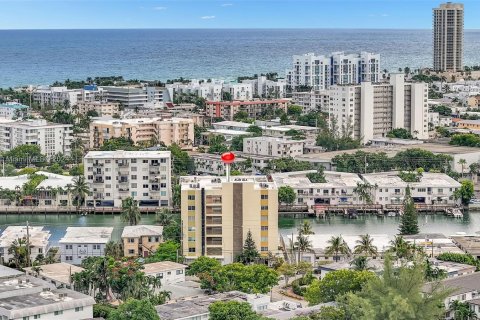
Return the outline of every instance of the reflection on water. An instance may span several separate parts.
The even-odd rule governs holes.
[[[28,219],[30,225],[43,226],[52,233],[51,240],[54,245],[62,238],[65,233],[65,229],[70,226],[110,226],[115,227],[112,236],[115,240],[120,239],[121,233],[126,223],[122,222],[119,215],[91,215],[87,216],[69,215],[44,215],[40,214],[32,215],[25,214],[23,215],[0,215],[0,231],[9,225],[24,225]],[[327,219],[322,219],[308,218],[312,223],[314,232],[318,234],[386,234],[392,235],[397,233],[400,217],[387,217],[381,218],[373,216],[359,217],[356,219],[347,219],[340,216],[334,216]],[[470,214],[465,213],[463,219],[457,219],[446,217],[442,215],[430,216],[420,216],[419,221],[420,231],[423,233],[442,233],[446,235],[450,235],[460,232],[464,232],[468,234],[472,234],[480,230],[480,212],[471,212]],[[279,217],[279,229],[282,234],[290,234],[296,231],[296,226],[302,222],[302,219],[298,219]],[[146,224],[152,224],[155,220],[155,214],[143,214],[141,223]]]

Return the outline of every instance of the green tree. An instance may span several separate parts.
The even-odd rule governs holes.
[[[191,275],[197,276],[202,273],[211,273],[216,269],[221,267],[221,263],[216,259],[204,256],[200,256],[191,263],[188,268],[186,274],[193,276]]]
[[[69,174],[72,176],[82,176],[84,173],[84,165],[82,164],[81,164],[73,166],[69,171]]]
[[[411,245],[405,241],[405,239],[400,235],[396,235],[393,240],[390,241],[390,247],[389,252],[394,253],[398,261],[398,259],[411,259],[413,256],[413,249]]]
[[[144,300],[129,299],[118,307],[119,308],[111,312],[108,318],[110,320],[160,320],[160,319],[153,304],[149,300],[143,299]]]
[[[413,137],[409,131],[407,129],[403,128],[396,128],[387,133],[387,137],[391,138],[408,139],[413,139]]]
[[[324,172],[324,168],[323,166],[319,166],[316,172],[307,173],[306,176],[312,183],[327,183]]]
[[[136,199],[135,201],[132,197],[128,197],[122,200],[122,205],[121,220],[125,222],[128,222],[130,226],[132,226],[136,225],[140,222],[141,218],[140,209],[139,211],[138,205]]]
[[[231,143],[231,147],[229,148],[233,151],[243,151],[243,141],[246,136],[247,135],[239,135],[241,136],[236,136],[232,138]]]
[[[251,306],[248,302],[228,301],[216,301],[209,306],[209,319],[212,320],[260,320],[263,318],[257,314],[252,310]]]
[[[133,141],[129,138],[123,137],[119,137],[117,138],[113,137],[103,142],[105,143],[100,147],[100,150],[105,151],[114,151],[119,150],[132,151],[136,151],[140,149],[140,148],[135,146]]]
[[[431,283],[425,290],[424,269],[422,263],[415,263],[411,266],[402,266],[398,269],[393,268],[393,264],[391,258],[387,256],[384,262],[384,271],[381,277],[373,277],[367,280],[360,291],[355,292],[350,292],[337,300],[339,307],[343,309],[346,313],[346,318],[354,320],[370,320],[397,319],[426,320],[437,319],[444,314],[444,308],[443,301],[451,292],[446,290],[438,283]]]
[[[339,254],[346,255],[350,255],[351,251],[344,239],[340,236],[334,237],[336,236],[332,236],[328,241],[327,243],[329,244],[325,249],[325,253],[329,255],[334,255],[334,260],[337,261],[340,259]]]
[[[453,312],[455,320],[471,320],[478,319],[474,310],[472,310],[469,303],[467,302],[462,302],[458,300],[455,300],[450,303],[449,308]]]
[[[150,255],[146,258],[146,262],[151,263],[153,262],[168,261],[178,262],[179,258],[179,254],[180,246],[178,242],[171,241],[167,241],[165,242],[160,244],[156,251]]]
[[[208,153],[223,153],[229,150],[225,143],[226,141],[224,137],[220,135],[216,136],[211,136],[209,139],[209,146]]]
[[[307,220],[303,220],[302,224],[301,225],[297,227],[297,232],[298,230],[299,235],[310,235],[315,234],[313,231],[311,222]]]
[[[361,290],[363,285],[372,278],[376,278],[375,274],[369,271],[358,271],[346,269],[329,272],[320,280],[314,280],[312,284],[308,287],[304,298],[312,305],[333,301],[339,296],[349,292],[356,292]]]
[[[470,180],[464,180],[462,181],[461,182],[461,187],[457,189],[454,193],[454,195],[456,199],[460,199],[463,205],[468,205],[470,201],[474,196],[475,194],[473,182]]]
[[[312,166],[309,162],[296,160],[290,157],[286,158],[282,158],[274,159],[270,160],[267,166],[267,171],[280,172],[285,172],[300,171],[311,170]]]
[[[458,162],[459,165],[460,163],[461,167],[461,175],[463,179],[464,173],[464,167],[465,167],[467,163],[465,159],[460,159]]]
[[[44,165],[46,161],[46,157],[41,153],[40,145],[33,145],[30,144],[26,145],[20,145],[12,149],[4,154],[5,161],[13,164],[17,168],[21,168],[32,165],[37,165],[35,166],[40,167]]]
[[[244,244],[242,253],[237,257],[237,261],[245,264],[249,264],[256,261],[260,256],[255,243],[253,239],[251,231],[249,230],[246,237]]]
[[[378,253],[377,247],[373,244],[373,238],[368,234],[364,234],[366,235],[360,235],[360,239],[356,241],[356,245],[354,249],[354,253],[357,254],[363,254],[367,256],[376,256]]]
[[[400,224],[399,231],[401,235],[411,235],[419,233],[418,218],[417,211],[410,192],[410,188],[407,186],[405,193],[405,197],[403,207],[403,214],[401,218],[401,222]]]
[[[177,144],[171,144],[167,149],[171,152],[173,167],[173,173],[178,176],[184,175],[193,174],[195,170],[193,159],[189,156],[187,152],[182,150]]]
[[[299,117],[302,113],[303,112],[303,108],[301,106],[297,105],[289,105],[287,109],[287,114],[295,119]]]
[[[262,128],[256,125],[251,125],[246,131],[250,133],[253,133],[253,136],[261,136],[263,131]]]
[[[453,135],[449,143],[452,145],[464,146],[473,147],[479,147],[480,145],[480,138],[478,135],[471,133],[467,133],[469,134],[457,134]]]
[[[283,264],[278,267],[277,272],[284,277],[285,282],[285,286],[288,286],[289,278],[295,276],[296,272],[296,268],[294,264],[290,264],[285,262]]]
[[[47,171],[55,174],[59,174],[62,175],[64,171],[62,167],[58,163],[54,163],[54,164],[48,167],[47,170]]]
[[[280,203],[284,203],[288,205],[292,205],[294,202],[296,198],[296,194],[293,188],[289,186],[281,186],[278,190],[278,200]]]
[[[248,120],[248,113],[245,111],[241,110],[234,114],[233,119],[235,121],[243,121]]]
[[[296,241],[294,245],[298,252],[298,261],[296,262],[300,263],[302,260],[302,256],[303,252],[307,252],[312,250],[312,244],[308,237],[303,234],[300,233],[297,237]]]
[[[360,271],[366,270],[370,270],[371,269],[368,265],[368,257],[364,256],[358,256],[351,261],[350,264],[353,268],[353,270]]]
[[[17,269],[21,269],[27,266],[28,266],[29,259],[28,255],[29,251],[29,245],[26,238],[24,236],[23,238],[19,238],[12,241],[11,245],[8,248],[8,254],[12,255],[12,261]]]
[[[378,185],[373,185],[367,182],[357,182],[357,186],[354,188],[353,192],[359,196],[359,199],[363,202],[364,206],[364,213],[365,211],[365,204],[371,205],[373,203],[372,194],[372,190],[376,189]]]
[[[345,312],[343,309],[332,306],[322,306],[318,312],[314,312],[306,316],[299,316],[291,319],[294,320],[345,320]]]
[[[110,240],[110,241],[106,243],[104,252],[105,256],[113,257],[116,261],[122,258],[124,254],[123,247],[123,243],[121,242],[116,242],[112,240]]]
[[[436,281],[441,280],[447,278],[448,274],[447,274],[446,270],[436,267],[427,259],[426,258],[425,265],[425,280],[428,281]]]

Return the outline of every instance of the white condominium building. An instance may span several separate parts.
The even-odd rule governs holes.
[[[0,238],[0,262],[7,265],[13,257],[13,254],[9,252],[9,248],[12,246],[13,242],[18,241],[18,239],[27,239],[27,226],[8,226],[3,232]],[[28,229],[30,245],[30,260],[34,261],[38,255],[42,255],[45,257],[50,247],[49,244],[49,239],[51,235],[49,231],[45,230],[43,226],[30,226]]]
[[[91,151],[84,157],[85,179],[92,193],[86,197],[87,206],[121,207],[122,200],[128,197],[132,197],[137,200],[140,207],[169,207],[171,204],[171,153],[168,151]]]
[[[244,138],[243,143],[243,152],[249,154],[271,156],[280,158],[285,157],[294,157],[298,155],[302,155],[305,142],[304,140],[295,140],[283,138],[273,137],[268,137],[262,136],[260,137]]]
[[[268,98],[266,99],[274,98],[276,99],[281,98],[285,98],[286,94],[286,79],[268,80],[266,76],[260,76],[255,79],[242,80],[241,83],[248,83],[252,84],[253,94],[255,98]]]
[[[218,80],[206,81],[202,81],[194,79],[187,83],[182,83],[178,82],[171,84],[166,84],[166,95],[164,101],[169,101],[171,102],[176,101],[175,98],[182,95],[188,95],[192,94],[210,101],[221,101],[222,97],[223,81]]]
[[[304,114],[311,112],[317,112],[319,111],[327,113],[329,108],[329,97],[327,91],[309,91],[305,92],[292,92],[292,102],[293,104],[302,106]]]
[[[139,87],[127,86],[123,87],[109,86],[99,87],[105,91],[104,96],[105,100],[109,102],[117,102],[122,104],[126,108],[140,108],[145,106],[150,103],[156,103],[163,102],[163,88],[151,87]]]
[[[111,240],[111,236],[113,231],[113,227],[68,227],[64,236],[59,242],[60,248],[61,262],[64,262],[76,265],[80,265],[84,258],[104,256],[106,244]]]
[[[202,256],[207,256],[218,259],[223,263],[227,264],[235,261],[237,256],[242,253],[243,246],[249,230],[260,254],[265,258],[269,252],[277,255],[279,242],[278,227],[278,191],[275,182],[269,182],[265,176],[233,176],[229,181],[224,177],[200,176],[187,176],[180,178],[181,192],[181,212],[183,243],[183,254],[187,262]]]
[[[249,100],[253,99],[253,85],[250,83],[229,83],[224,86],[223,90],[226,92],[230,93],[232,100],[243,100],[241,101]]]
[[[463,70],[463,53],[464,31],[464,5],[460,3],[455,3],[447,2],[433,9],[433,19],[434,59],[434,70],[439,71],[448,71],[455,72]]]
[[[16,121],[14,120],[0,119],[0,151],[8,151],[20,145],[40,145],[41,153],[49,157],[60,153],[64,155],[70,155],[71,149],[71,142],[73,138],[72,125],[52,123],[43,119],[35,120]]]
[[[293,56],[293,68],[287,71],[287,76],[286,80],[287,84],[292,91],[319,91],[327,89],[332,85],[357,84],[366,81],[377,83],[380,78],[380,55],[366,52],[362,52],[359,54],[346,54],[343,52],[335,52],[328,56],[317,56],[313,53]]]
[[[194,137],[194,120],[185,118],[172,118],[168,119],[156,118],[137,118],[133,119],[98,119],[91,122],[90,127],[90,148],[98,148],[102,146],[106,140],[113,138],[125,137],[130,139],[136,144],[143,144],[147,145],[156,144],[162,142],[168,146],[174,143],[184,149],[188,149],[192,148]]]
[[[32,100],[42,106],[51,105],[49,106],[60,105],[64,105],[66,100],[71,106],[77,103],[78,99],[81,94],[82,89],[67,89],[67,87],[58,87],[42,86],[38,86],[32,93]]]
[[[7,119],[21,119],[27,116],[28,114],[29,107],[15,102],[6,102],[8,103],[0,104],[0,118]]]
[[[369,82],[364,82],[360,85],[333,86],[329,89],[330,103],[330,108],[329,112],[331,121],[336,122],[336,130],[350,132],[355,139],[362,139],[364,143],[374,138],[385,137],[392,129],[403,128],[409,131],[415,137],[419,139],[428,139],[428,86],[424,83],[405,83],[403,74],[391,75],[390,84],[373,84]]]
[[[409,186],[413,200],[417,205],[432,205],[436,204],[451,205],[458,203],[454,195],[455,191],[460,188],[461,184],[446,174],[442,173],[435,173],[425,172],[420,175],[418,181],[414,182],[406,182],[400,177],[398,172],[385,172],[381,173],[363,174],[363,180],[371,185],[376,187],[372,189],[373,203],[385,205],[392,204],[402,204],[404,200],[407,186]]]

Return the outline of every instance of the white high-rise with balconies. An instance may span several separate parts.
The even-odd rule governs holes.
[[[433,30],[434,52],[434,70],[439,71],[448,71],[455,72],[463,70],[463,51],[464,29],[464,4],[447,2],[433,9]]]
[[[287,71],[287,78],[286,76],[287,86],[293,91],[319,91],[328,89],[332,85],[360,84],[362,82],[366,81],[375,83],[379,81],[380,77],[380,55],[366,52],[362,52],[359,54],[346,54],[343,52],[335,52],[328,56],[321,55],[317,56],[313,53],[309,53],[302,55],[293,55],[293,68]]]

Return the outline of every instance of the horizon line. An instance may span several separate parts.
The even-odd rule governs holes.
[[[9,28],[5,29],[0,28],[0,31],[83,31],[106,30],[403,30],[407,31],[424,30],[434,30],[431,28],[362,28],[340,27],[291,27],[287,28],[283,27],[278,28],[272,27],[232,27],[218,28],[214,27],[208,28],[203,27],[201,28],[190,27],[192,28],[164,27],[131,28],[125,27],[127,28],[23,28],[19,29],[14,28],[10,29]],[[464,31],[478,31],[480,28],[465,28]]]

